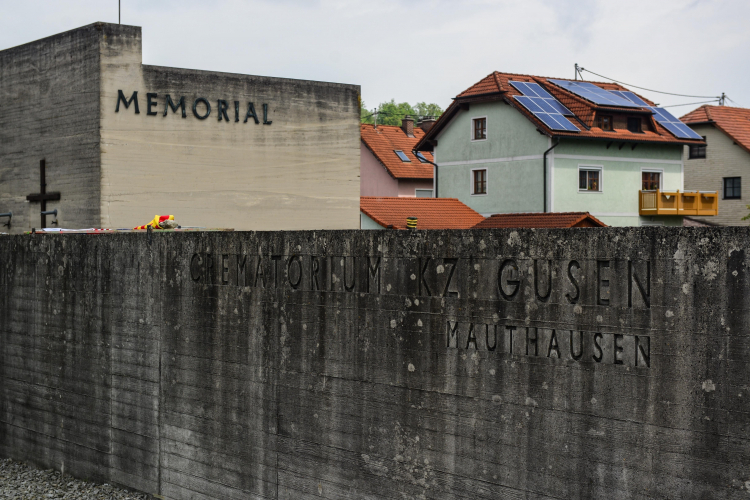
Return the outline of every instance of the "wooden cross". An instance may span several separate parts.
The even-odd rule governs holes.
[[[31,194],[26,197],[27,200],[31,202],[41,202],[41,229],[46,228],[46,213],[45,215],[47,201],[53,201],[60,200],[61,197],[60,192],[52,192],[48,193],[46,192],[45,169],[46,166],[44,158],[40,162],[40,192],[35,194]]]

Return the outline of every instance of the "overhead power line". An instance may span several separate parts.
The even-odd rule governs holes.
[[[733,103],[740,107],[745,107],[735,101],[728,97],[725,98],[727,99]]]
[[[676,107],[694,105],[702,104],[715,103],[720,101],[718,98],[714,100],[689,103],[672,105],[662,106],[664,108]]]
[[[699,98],[715,99],[717,100],[721,99],[721,96],[706,96],[690,95],[680,94],[668,92],[659,91],[638,86],[620,81],[594,72],[581,67],[579,67],[581,71],[585,71],[594,75],[623,85],[661,94],[684,97]]]

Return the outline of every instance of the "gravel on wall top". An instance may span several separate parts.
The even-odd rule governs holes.
[[[99,484],[78,480],[54,470],[40,470],[26,464],[9,459],[0,460],[0,499],[37,500],[56,499],[85,500],[94,499],[108,500],[112,499],[123,500],[149,500],[149,495],[134,492],[118,488],[108,484]]]

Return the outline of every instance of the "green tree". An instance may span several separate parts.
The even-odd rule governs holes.
[[[378,124],[400,126],[404,116],[409,115],[417,121],[420,117],[429,116],[437,117],[441,115],[443,111],[437,104],[428,104],[424,102],[420,102],[413,106],[406,102],[401,103],[397,103],[392,98],[391,101],[382,103],[378,106],[376,115]],[[370,124],[374,123],[373,111],[366,108],[364,102],[362,102],[361,109],[361,122]]]
[[[436,118],[440,116],[443,111],[438,105],[434,103],[428,104],[424,102],[420,102],[415,105],[414,108],[417,114],[421,117],[427,116],[431,116]]]
[[[404,116],[409,115],[414,116],[415,114],[414,110],[411,105],[405,102],[396,104],[394,98],[389,102],[381,103],[378,109],[378,124],[399,126]]]

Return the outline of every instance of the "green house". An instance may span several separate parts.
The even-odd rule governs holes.
[[[663,109],[616,84],[564,80],[494,72],[456,97],[446,111],[415,147],[420,151],[432,151],[436,164],[436,196],[456,198],[484,216],[500,213],[541,212],[588,212],[611,226],[658,225],[682,225],[682,215],[711,215],[716,194],[700,192],[684,193],[683,145],[703,145],[703,139]]]

